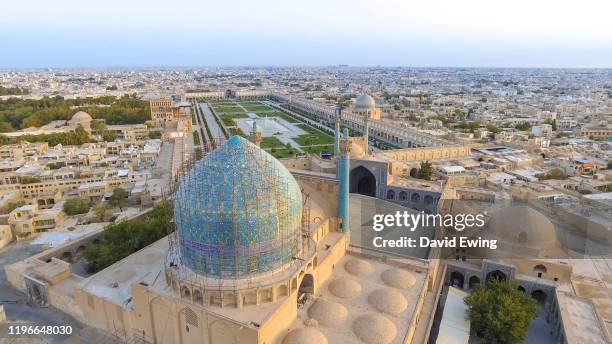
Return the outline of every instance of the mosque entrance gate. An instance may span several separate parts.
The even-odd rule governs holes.
[[[358,166],[350,172],[350,192],[369,196],[376,197],[376,179],[373,173],[369,170],[362,166]]]
[[[28,303],[41,307],[47,307],[48,305],[47,297],[46,292],[46,283],[42,281],[26,276],[24,277],[28,299]]]

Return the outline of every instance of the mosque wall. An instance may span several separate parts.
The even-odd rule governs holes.
[[[335,215],[337,212],[337,202],[339,189],[338,180],[306,175],[293,174],[293,176],[301,187],[306,187],[312,190],[317,191],[310,194],[311,197],[316,198],[317,203],[324,204],[328,204],[332,206],[331,213]]]
[[[123,338],[131,333],[125,332],[133,328],[130,324],[126,324],[126,318],[130,318],[125,314],[127,310],[120,306],[108,300],[88,293],[78,288],[75,292],[75,297],[76,303],[81,310],[84,318],[88,325],[96,327]]]
[[[324,252],[318,252],[317,254],[318,266],[316,270],[315,281],[318,286],[325,281],[330,278],[335,268],[337,263],[344,257],[346,251],[345,251],[348,246],[348,236],[342,235],[336,244],[329,249]]]
[[[312,237],[315,242],[318,242],[323,238],[330,232],[335,231],[335,229],[338,225],[338,220],[326,219],[317,226],[315,230],[311,233]]]
[[[471,147],[463,145],[463,146],[430,147],[422,148],[411,148],[383,151],[383,155],[397,160],[406,161],[433,160],[447,158],[451,158],[466,157],[470,155]]]
[[[12,287],[26,294],[26,286],[24,276],[22,271],[18,270],[18,266],[25,263],[20,263],[8,265],[5,265],[4,268],[7,281]]]
[[[286,168],[290,169],[294,169],[310,171],[314,172],[323,173],[336,174],[336,168],[335,164],[330,163],[330,161],[321,159],[314,155],[311,155],[307,157],[288,158],[278,159]]]
[[[570,283],[571,279],[572,269],[570,265],[563,262],[555,263],[550,261],[542,260],[520,259],[522,260],[512,260],[511,262],[516,268],[517,273],[522,275],[540,278],[561,283]]]
[[[60,309],[64,312],[69,314],[78,319],[82,319],[83,315],[79,306],[74,298],[69,295],[64,294],[59,288],[49,287],[51,288],[47,288],[47,294],[49,302],[56,308]]]
[[[84,310],[84,317],[90,325],[104,330],[126,340],[137,339],[142,339],[152,343],[172,344],[177,343],[185,344],[216,343],[258,343],[258,329],[234,321],[195,305],[184,303],[182,300],[155,293],[143,286],[135,285],[132,289],[132,296],[133,310],[126,309],[120,306],[82,291],[78,297],[79,307]],[[283,315],[289,316],[290,312]]]
[[[292,292],[270,317],[265,320],[263,325],[259,331],[259,339],[258,343],[273,343],[282,338],[286,331],[297,316],[297,289]]]

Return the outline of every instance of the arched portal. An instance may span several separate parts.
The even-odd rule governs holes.
[[[409,173],[409,175],[413,178],[417,178],[418,174],[418,169],[416,168],[412,168]]]
[[[308,299],[310,297],[314,294],[314,277],[310,274],[305,274],[299,286],[297,296],[297,302],[299,307],[305,303]]]
[[[86,246],[82,245],[78,247],[76,251],[76,256],[78,257],[82,257],[87,249]]]
[[[60,258],[62,260],[66,262],[71,263],[73,262],[73,256],[72,252],[68,251],[64,252],[63,252]]]
[[[547,271],[547,268],[543,265],[539,264],[541,265],[536,265],[534,268],[534,273],[536,273],[538,277],[542,277]]]
[[[37,284],[32,284],[31,293],[31,298],[34,303],[38,305],[44,305],[45,302],[44,293],[41,286]]]
[[[376,178],[366,167],[360,166],[351,171],[350,176],[350,192],[375,197],[376,195]]]
[[[450,276],[450,280],[449,281],[450,285],[456,287],[460,289],[463,289],[464,283],[464,277],[462,273],[455,271],[453,271]]]
[[[547,296],[545,292],[539,289],[537,290],[536,290],[531,293],[531,297],[535,299],[539,305],[544,305],[546,302]]]
[[[469,278],[469,285],[468,285],[470,289],[474,289],[477,285],[480,285],[480,278],[477,276],[474,275]]]
[[[501,271],[499,270],[495,270],[490,272],[489,272],[486,277],[486,282],[488,283],[493,280],[506,281],[507,279],[506,275]]]

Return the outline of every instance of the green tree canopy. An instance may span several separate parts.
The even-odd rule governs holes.
[[[420,179],[428,180],[432,180],[433,176],[433,167],[431,163],[427,161],[422,161],[424,162],[421,162],[420,168],[416,176]]]
[[[89,201],[79,198],[72,198],[67,200],[66,200],[63,206],[63,211],[68,215],[74,215],[87,213],[91,207],[91,203]]]
[[[112,194],[109,200],[110,204],[115,207],[119,207],[121,211],[124,204],[125,205],[128,195],[127,191],[122,188],[117,188],[115,189],[114,189]]]
[[[524,295],[518,288],[518,283],[514,281],[506,281],[492,280],[483,287],[478,285],[473,293],[465,298],[465,302],[468,307],[468,316],[477,335],[484,342],[491,344],[509,344],[518,343],[522,341],[538,311],[538,306],[535,300]]]
[[[89,272],[97,272],[164,237],[171,230],[168,226],[168,221],[172,216],[172,209],[169,204],[164,203],[157,206],[148,214],[143,218],[122,221],[118,223],[112,224],[105,228],[102,244],[90,246],[84,254],[89,264]]]
[[[4,207],[0,209],[0,214],[8,214],[15,209],[25,205],[25,202],[23,201],[18,201],[14,202],[10,202]]]
[[[29,184],[38,183],[41,181],[40,178],[36,177],[28,176],[24,176],[20,178],[21,184]]]
[[[515,127],[517,130],[526,131],[530,130],[532,126],[530,123],[525,122],[523,123],[519,123],[515,125]]]
[[[102,139],[107,142],[112,142],[116,140],[117,136],[114,132],[108,131],[104,131],[102,134]]]

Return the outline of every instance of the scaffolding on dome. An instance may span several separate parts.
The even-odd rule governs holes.
[[[168,235],[170,246],[166,261],[166,273],[183,282],[208,289],[215,288],[210,282],[216,283],[219,289],[237,289],[227,280],[254,279],[262,275],[271,278],[292,267],[300,266],[315,251],[310,232],[310,204],[308,196],[304,195],[288,170],[277,160],[254,145],[241,139],[234,138],[197,162],[187,161],[172,184],[167,197],[174,199],[174,222],[169,226],[174,229]],[[228,143],[235,146],[227,149]]]

